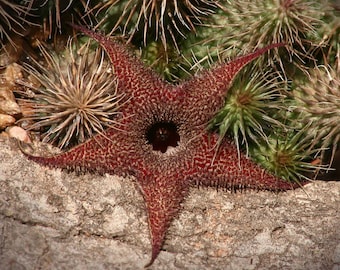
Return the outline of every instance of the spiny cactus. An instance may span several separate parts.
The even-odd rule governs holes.
[[[274,43],[285,43],[284,51],[273,50],[269,52],[266,61],[271,63],[273,66],[277,63],[281,66],[280,69],[286,73],[295,73],[294,66],[304,69],[306,61],[313,60],[313,56],[309,52],[320,43],[316,33],[321,26],[323,16],[332,8],[327,1],[289,0],[256,0],[254,1],[242,0],[240,1],[223,1],[219,4],[224,7],[218,10],[211,18],[206,30],[203,28],[199,31],[198,37],[193,36],[190,40],[210,47],[217,51],[221,52],[225,51],[227,57],[234,53],[233,49],[240,50],[262,46]],[[206,54],[205,47],[201,46],[194,49],[196,55],[201,58]]]
[[[174,0],[140,0],[136,1],[128,0],[110,0],[106,2],[101,2],[96,6],[97,11],[96,16],[102,18],[99,24],[101,29],[108,29],[113,32],[118,29],[121,29],[124,35],[128,35],[136,40],[135,44],[144,44],[144,46],[151,42],[161,40],[166,52],[169,46],[175,46],[179,50],[177,44],[179,40],[185,38],[186,34],[191,31],[195,31],[195,25],[200,23],[203,18],[209,16],[217,6],[217,0],[186,0],[182,1]]]
[[[32,16],[31,11],[33,3],[33,0],[20,1],[16,0],[15,1],[11,0],[0,0],[0,50],[5,41],[12,42],[15,48],[15,44],[12,39],[13,34],[23,36],[26,32],[26,27],[33,24],[31,20]]]
[[[321,154],[323,155],[327,149],[331,149],[332,155],[331,161],[332,160],[336,151],[338,148],[340,140],[340,66],[338,63],[337,67],[325,66],[319,66],[310,71],[309,75],[303,82],[299,83],[294,91],[295,98],[297,101],[296,110],[302,113],[302,122],[310,126],[308,130],[308,137],[310,138],[311,142],[310,148],[319,147],[322,149]]]
[[[32,99],[25,99],[24,103],[26,107],[31,108],[32,113],[21,119],[21,121],[32,121],[31,130],[40,129],[42,134],[43,141],[47,142],[56,143],[57,147],[64,148],[81,142],[97,133],[101,133],[105,127],[113,127],[120,128],[116,125],[115,118],[119,116],[119,110],[123,97],[116,94],[116,81],[112,79],[113,73],[110,63],[105,59],[103,50],[98,49],[93,52],[90,48],[90,43],[86,44],[80,49],[71,42],[69,44],[64,54],[50,54],[43,46],[39,46],[45,62],[44,65],[35,60],[33,65],[25,64],[25,70],[29,75],[30,80],[35,83],[31,83],[22,81],[20,84],[29,88],[33,93]]]
[[[317,159],[317,149],[310,148],[310,140],[306,137],[309,127],[307,126],[297,131],[290,129],[275,129],[267,138],[267,140],[251,148],[251,155],[253,159],[261,164],[265,168],[286,180],[298,183],[303,179],[307,180],[313,178],[316,171],[322,169],[322,166],[315,162]]]
[[[232,135],[239,150],[239,143],[245,145],[247,152],[249,151],[249,143],[259,143],[267,140],[268,133],[275,127],[282,127],[283,125],[279,118],[279,110],[285,110],[282,101],[284,97],[285,85],[275,74],[263,73],[253,68],[248,68],[238,75],[228,93],[224,107],[218,113],[210,124],[211,127],[217,127],[222,140],[227,133]]]
[[[85,22],[85,18],[90,19],[89,13],[87,13],[89,6],[88,7],[89,1],[83,0],[78,1],[72,0],[36,0],[34,5],[35,9],[35,13],[36,19],[43,28],[44,32],[48,38],[52,39],[56,35],[64,33],[64,28],[69,26],[64,22],[69,22],[73,21],[80,22]],[[90,20],[87,21],[90,22]]]
[[[332,6],[326,13],[322,21],[321,27],[318,29],[316,34],[318,38],[316,39],[319,41],[318,45],[313,52],[313,53],[319,61],[318,60],[317,64],[334,65],[340,64],[335,62],[339,59],[340,55],[340,6],[336,6],[334,2]]]
[[[340,30],[339,9],[333,0],[324,1],[318,0],[254,0],[229,1],[199,0],[172,1],[164,0],[140,0],[46,1],[36,0],[31,10],[36,17],[34,22],[39,24],[51,38],[62,34],[68,37],[73,34],[72,29],[65,27],[67,21],[75,21],[111,35],[122,35],[141,57],[146,64],[150,66],[166,79],[174,83],[190,74],[235,56],[272,43],[285,43],[285,46],[272,50],[260,61],[256,61],[235,80],[226,99],[226,104],[211,122],[209,127],[219,131],[221,138],[231,135],[241,150],[246,150],[250,157],[264,163],[264,166],[285,177],[305,175],[300,165],[292,168],[289,174],[275,165],[274,152],[278,145],[288,145],[291,150],[291,142],[298,139],[304,141],[294,151],[301,150],[301,156],[290,160],[306,162],[303,166],[317,158],[324,157],[324,148],[331,148],[333,153],[339,146],[337,122],[337,92],[328,88],[336,85],[338,80],[339,36]],[[46,88],[55,78],[48,80],[47,72],[51,72],[52,61],[44,61],[37,65],[29,78],[32,82],[37,81]],[[26,22],[22,25],[31,31],[25,42],[32,42],[35,38],[36,29]],[[85,126],[80,140],[74,132],[70,144],[84,140],[90,134]],[[34,116],[37,122],[47,115],[41,107],[37,107]],[[257,159],[258,154],[267,151],[271,158]],[[334,112],[320,111],[320,106],[325,103]],[[83,75],[84,69],[78,65],[74,69]],[[29,52],[28,59],[35,58],[34,49]],[[85,57],[73,51],[74,59]],[[64,47],[66,38],[56,41]],[[40,130],[46,135],[50,130],[45,127]],[[36,97],[44,93],[34,89]],[[62,124],[53,123],[51,130],[57,127]],[[14,3],[33,3],[18,0]],[[92,132],[100,132],[104,126]],[[44,43],[46,38],[37,38]],[[54,138],[49,132],[50,142]],[[60,56],[64,52],[55,52]],[[304,148],[309,144],[309,149]]]

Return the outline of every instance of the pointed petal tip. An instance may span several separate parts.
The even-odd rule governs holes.
[[[144,266],[145,269],[149,268],[153,263],[155,259],[156,258],[151,258],[149,262]]]
[[[21,141],[17,141],[17,143],[18,147],[22,154],[30,160],[33,160],[33,162],[35,158],[40,158],[32,155],[33,154],[28,153],[26,148],[29,147],[33,152],[33,149],[31,145],[32,144],[28,144]]]
[[[29,144],[27,144],[23,145],[21,141],[20,143],[19,141],[18,146],[21,152],[27,159],[44,166],[55,167],[61,166],[63,164],[62,162],[62,158],[60,158],[61,154],[56,154],[48,156],[35,156],[30,153],[29,154],[25,148],[29,147],[30,148],[33,150],[32,146]]]
[[[155,260],[158,256],[160,252],[160,247],[153,247],[152,250],[152,255],[150,260],[144,267],[144,268],[148,268],[153,264]]]
[[[240,57],[241,58],[239,58],[235,60],[242,59],[247,59],[247,62],[249,62],[253,60],[266,52],[272,49],[282,47],[286,45],[285,43],[274,43],[269,45],[268,45],[262,48],[257,49],[253,52]]]
[[[239,57],[232,61],[227,63],[227,68],[229,69],[228,71],[229,73],[227,77],[228,81],[232,80],[239,71],[246,65],[257,58],[262,55],[266,52],[274,48],[285,46],[285,43],[274,43],[259,49],[257,49],[251,53],[249,53]]]
[[[79,31],[92,38],[96,40],[101,43],[108,40],[106,36],[96,32],[95,31],[88,28],[84,26],[71,23],[69,23],[72,28]]]
[[[286,43],[282,42],[280,43],[275,43],[271,44],[259,49],[255,50],[254,54],[255,53],[257,53],[257,55],[260,55],[264,53],[269,50],[274,49],[272,48],[277,48],[286,46]]]
[[[150,261],[143,267],[146,268],[147,268],[151,266],[154,262],[158,256],[161,250],[162,244],[163,246],[164,236],[165,235],[164,233],[162,237],[153,237],[152,244],[152,252]]]
[[[68,22],[68,23],[73,29],[84,33],[90,31],[91,31],[91,30],[84,26],[72,23],[73,22]]]

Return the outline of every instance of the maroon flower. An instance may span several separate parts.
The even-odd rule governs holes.
[[[154,72],[143,65],[141,61],[129,53],[122,44],[80,26],[75,27],[96,40],[104,47],[112,62],[118,81],[118,94],[124,93],[129,101],[122,105],[122,117],[116,120],[121,123],[122,130],[109,129],[67,152],[51,157],[39,157],[29,156],[30,159],[44,165],[66,169],[135,176],[137,183],[145,201],[152,242],[152,256],[148,265],[151,265],[159,253],[169,226],[174,217],[178,214],[181,205],[191,186],[210,186],[235,190],[247,187],[277,191],[295,188],[298,184],[292,184],[270,174],[243,155],[239,158],[236,147],[226,138],[217,149],[218,135],[209,133],[206,129],[207,123],[221,107],[232,80],[242,67],[271,48],[281,45],[275,44],[264,48],[225,64],[220,65],[178,85],[172,85],[164,81]]]

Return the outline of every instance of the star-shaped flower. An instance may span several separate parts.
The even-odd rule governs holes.
[[[137,185],[145,200],[152,243],[152,256],[148,265],[152,264],[160,252],[170,223],[179,212],[181,204],[187,195],[191,186],[209,186],[234,190],[248,187],[257,189],[284,190],[295,188],[299,185],[286,182],[268,173],[245,156],[239,157],[236,147],[226,138],[217,149],[218,135],[209,133],[206,128],[208,122],[223,104],[226,93],[234,77],[242,67],[268,50],[281,45],[275,44],[216,67],[177,85],[172,85],[164,81],[154,72],[143,65],[141,61],[127,51],[123,45],[99,34],[80,26],[75,27],[96,40],[104,47],[111,60],[118,82],[118,89],[130,100],[122,105],[122,117],[116,120],[122,124],[122,130],[110,129],[75,147],[67,152],[50,157],[37,157],[28,155],[30,159],[44,165],[66,169],[135,176]]]

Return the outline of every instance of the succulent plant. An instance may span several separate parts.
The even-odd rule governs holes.
[[[67,23],[76,23],[91,24],[93,19],[91,12],[89,12],[91,2],[86,0],[75,1],[75,0],[34,0],[34,13],[37,22],[43,29],[44,34],[46,39],[54,39],[56,35],[64,34],[68,31],[70,27]]]
[[[319,66],[310,71],[308,76],[303,82],[299,83],[293,93],[297,102],[296,109],[298,112],[302,113],[301,120],[303,123],[309,125],[308,133],[311,143],[309,148],[319,147],[321,150],[321,155],[324,156],[326,150],[330,149],[332,153],[331,161],[332,161],[336,151],[338,149],[340,140],[340,76],[339,78],[340,67],[337,63],[337,67],[327,66]]]
[[[316,158],[324,159],[326,152],[332,156],[339,147],[338,107],[339,63],[340,52],[339,43],[340,30],[339,9],[336,1],[288,0],[244,0],[238,1],[218,0],[135,0],[52,1],[48,0],[0,0],[1,42],[7,42],[11,36],[8,31],[27,30],[28,38],[12,39],[17,48],[24,48],[10,61],[3,61],[2,68],[12,61],[20,62],[21,58],[36,59],[33,42],[40,44],[42,61],[35,60],[29,64],[25,64],[25,70],[30,75],[25,84],[34,93],[33,98],[24,98],[28,106],[34,108],[33,113],[24,118],[33,122],[31,129],[39,129],[44,139],[63,147],[81,142],[94,133],[102,131],[107,124],[113,125],[124,98],[107,92],[106,73],[94,75],[96,69],[109,70],[110,66],[100,52],[92,52],[92,45],[84,45],[83,53],[77,51],[83,43],[82,39],[74,40],[67,50],[57,51],[51,54],[46,52],[52,38],[56,49],[58,43],[64,48],[67,40],[74,32],[65,22],[75,22],[116,37],[122,34],[127,40],[128,45],[138,53],[145,63],[169,81],[176,83],[188,75],[240,54],[274,43],[285,43],[285,46],[272,50],[260,61],[255,61],[235,79],[226,99],[225,105],[210,122],[209,128],[219,131],[221,140],[226,136],[232,137],[239,149],[274,171],[282,171],[285,177],[305,175],[301,167],[315,169],[306,165]],[[85,74],[89,90],[96,98],[92,102],[105,104],[104,115],[99,117],[99,107],[93,107],[73,122],[61,117],[60,111],[52,117],[52,103],[70,113],[73,100],[80,100],[80,77]],[[297,166],[285,166],[290,172],[275,165],[275,150],[288,151],[292,161],[297,162]],[[66,101],[62,93],[73,85],[75,90],[67,97],[78,97]],[[44,38],[36,37],[37,31],[33,24],[38,24],[40,31],[44,32]],[[93,81],[98,81],[102,87],[97,91],[93,86]],[[297,144],[293,154],[292,141]],[[33,49],[26,48],[30,41]],[[264,158],[256,158],[263,152]],[[117,86],[112,81],[112,90]],[[89,56],[83,54],[87,49]],[[98,98],[103,93],[105,98]],[[26,50],[29,55],[23,55]]]
[[[263,73],[253,68],[248,68],[238,75],[227,95],[225,105],[217,114],[210,124],[210,127],[217,127],[220,135],[221,140],[226,134],[230,134],[234,139],[235,143],[239,150],[240,144],[244,145],[248,154],[249,148],[249,144],[258,143],[266,141],[269,133],[274,127],[278,128],[283,126],[279,118],[279,110],[286,110],[282,103],[284,97],[285,87],[284,83],[275,74]]]
[[[31,18],[32,14],[31,13],[31,9],[33,4],[33,0],[0,0],[0,49],[5,41],[11,41],[15,48],[15,43],[12,42],[12,37],[13,34],[21,36],[25,34],[26,30],[26,26],[32,24]]]
[[[40,46],[41,53],[44,59],[44,63],[42,64],[35,60],[33,64],[25,64],[25,70],[29,75],[30,81],[36,83],[20,82],[20,84],[29,88],[33,93],[33,98],[29,99],[25,99],[25,107],[30,107],[32,112],[20,120],[22,121],[32,121],[31,130],[40,129],[42,135],[43,141],[54,143],[61,148],[69,147],[71,145],[82,142],[96,133],[101,133],[105,127],[119,128],[116,124],[115,117],[119,117],[119,108],[123,103],[123,96],[118,96],[116,92],[117,88],[116,80],[112,80],[113,72],[110,64],[104,56],[104,52],[99,49],[91,51],[89,42],[78,48],[70,41],[68,47],[63,54],[51,54],[42,46]]]
[[[294,74],[295,68],[304,69],[306,62],[313,60],[313,55],[309,52],[316,46],[318,46],[321,40],[316,33],[322,24],[321,18],[332,8],[328,1],[288,0],[258,0],[252,1],[243,0],[239,1],[221,1],[219,5],[224,7],[216,11],[216,14],[212,15],[208,24],[198,31],[198,36],[190,36],[190,42],[195,42],[202,45],[194,49],[195,55],[202,59],[206,54],[205,46],[209,46],[210,52],[219,50],[219,54],[212,55],[216,60],[222,52],[228,57],[241,50],[263,46],[274,43],[284,43],[286,46],[277,50],[273,50],[269,52],[265,62],[269,62],[274,66],[280,65],[280,71],[290,74]]]
[[[317,64],[336,65],[336,61],[340,56],[339,54],[340,50],[340,6],[336,6],[335,1],[331,6],[332,8],[328,10],[322,20],[321,27],[317,31],[316,35],[318,36],[317,40],[319,40],[318,45],[313,52],[313,56],[314,54],[318,60]]]
[[[179,40],[185,38],[187,33],[191,31],[195,31],[195,25],[200,24],[203,18],[210,15],[218,5],[216,0],[186,0],[182,1],[174,0],[140,0],[136,1],[130,0],[111,0],[104,2],[99,2],[95,9],[97,9],[96,16],[100,21],[98,25],[101,28],[112,32],[121,28],[122,34],[130,36],[130,40],[134,39],[136,45],[142,45],[146,46],[148,43],[160,40],[166,52],[169,46],[174,46],[179,50],[177,44]]]
[[[275,129],[272,134],[269,135],[266,141],[263,141],[255,147],[251,148],[251,155],[254,160],[259,163],[265,168],[275,174],[288,181],[299,183],[301,179],[306,180],[312,179],[318,170],[322,169],[322,166],[316,162],[317,158],[317,149],[310,148],[310,140],[306,137],[309,127],[307,126],[298,131],[291,129]]]

